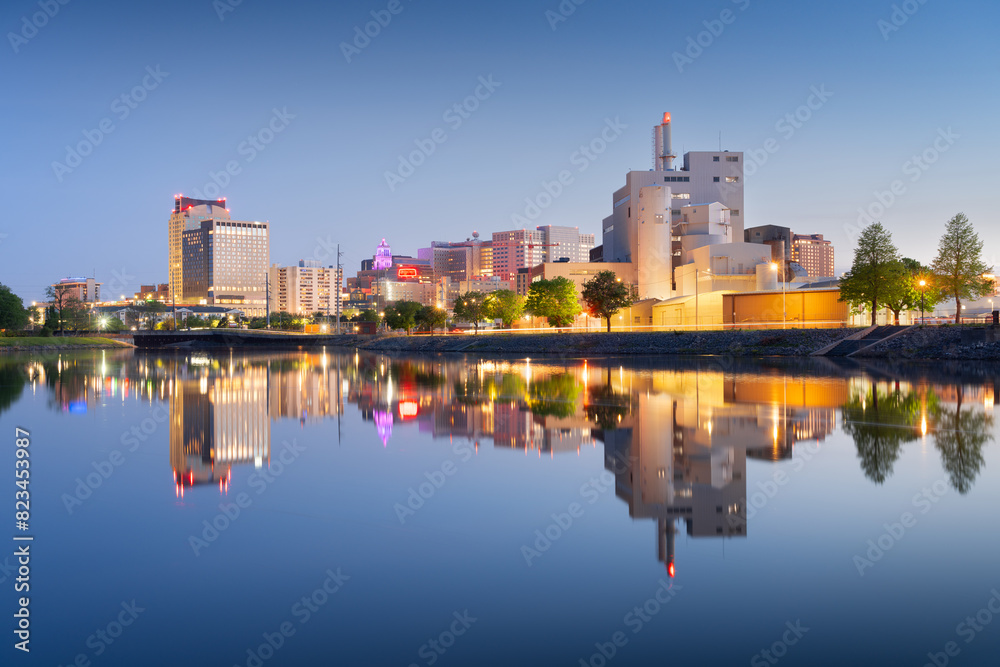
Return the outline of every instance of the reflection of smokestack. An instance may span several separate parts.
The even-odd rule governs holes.
[[[654,132],[654,169],[658,171],[667,171],[673,169],[673,160],[676,156],[672,153],[671,124],[670,112],[665,112],[661,124],[655,127]]]
[[[675,570],[674,565],[676,526],[673,519],[661,519],[658,520],[659,537],[658,546],[658,556],[660,561],[665,563],[669,576],[674,577]]]

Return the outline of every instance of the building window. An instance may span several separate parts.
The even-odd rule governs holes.
[[[739,160],[738,156],[727,156],[726,160],[728,161],[726,162],[738,162]]]
[[[731,215],[734,216],[739,216],[740,212],[740,210],[738,209],[732,209],[731,211]]]
[[[688,193],[672,193],[672,199],[682,199],[689,200],[690,198],[690,194]]]
[[[718,162],[720,161],[720,157],[718,156],[713,156],[713,162]]]
[[[727,176],[726,178],[726,182],[729,183],[735,183],[739,182],[739,177],[735,176]]]
[[[715,176],[714,178],[713,176],[713,182],[720,182],[720,178],[719,176]]]

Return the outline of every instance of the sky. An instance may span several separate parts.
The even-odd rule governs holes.
[[[338,242],[349,276],[385,237],[395,253],[416,255],[417,248],[523,226],[569,225],[597,235],[628,170],[652,168],[652,127],[670,111],[675,151],[724,149],[745,152],[745,225],[787,225],[797,233],[821,233],[835,245],[837,271],[848,269],[860,227],[875,219],[887,226],[902,254],[930,263],[946,220],[963,211],[982,236],[986,263],[1000,265],[1000,233],[989,204],[999,135],[996,124],[999,5],[993,0],[849,0],[827,3],[727,0],[701,2],[578,0],[488,3],[416,0],[269,3],[264,0],[180,0],[164,3],[5,0],[0,11],[3,140],[0,161],[5,207],[0,226],[0,280],[27,301],[43,299],[45,286],[66,276],[97,276],[106,296],[131,295],[142,284],[167,282],[167,223],[175,195],[226,197],[233,219],[270,221],[272,264],[315,258],[333,265]],[[568,184],[553,186],[563,170],[571,172]]]

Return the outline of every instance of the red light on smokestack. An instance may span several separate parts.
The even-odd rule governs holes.
[[[664,112],[663,119],[661,124],[667,124],[671,122],[671,117],[670,112]]]

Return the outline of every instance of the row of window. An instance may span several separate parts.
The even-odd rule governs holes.
[[[739,157],[737,156],[726,156],[726,161],[729,162],[737,162],[739,161]],[[719,162],[720,160],[720,156],[713,156],[713,161],[715,162]]]
[[[736,183],[740,180],[738,176],[727,176],[725,182],[730,183]],[[720,177],[718,176],[713,177],[713,182],[720,182]]]

